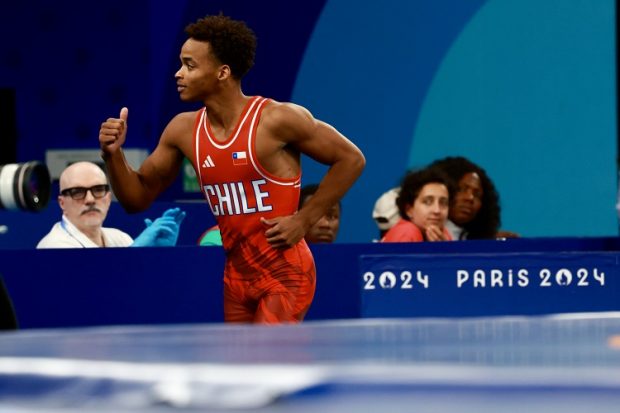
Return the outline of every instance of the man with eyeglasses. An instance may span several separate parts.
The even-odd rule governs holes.
[[[114,228],[102,227],[112,200],[109,185],[105,174],[99,166],[90,162],[77,162],[67,167],[60,176],[60,193],[58,197],[58,201],[63,213],[61,221],[55,224],[49,233],[38,243],[37,248],[87,248],[110,247],[145,246],[172,246],[176,245],[180,225],[186,214],[178,208],[173,208],[166,211],[162,216],[153,222],[146,220],[147,228],[134,240],[126,233]]]

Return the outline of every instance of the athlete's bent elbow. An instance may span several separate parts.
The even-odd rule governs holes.
[[[361,151],[358,151],[357,155],[356,155],[354,161],[353,159],[352,166],[353,170],[357,171],[359,176],[365,167],[366,163],[366,161],[365,157]]]
[[[138,207],[131,205],[126,206],[123,204],[121,204],[126,212],[131,214],[143,212],[147,210],[149,208],[147,207]]]
[[[130,213],[138,213],[146,211],[152,203],[152,201],[146,200],[135,200],[121,199],[119,198],[118,200],[121,205],[125,211],[125,212]]]

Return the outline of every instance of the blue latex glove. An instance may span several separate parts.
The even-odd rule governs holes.
[[[145,219],[146,229],[134,239],[132,247],[175,246],[177,242],[181,223],[187,214],[179,208],[172,208],[165,211],[163,215],[155,220]]]

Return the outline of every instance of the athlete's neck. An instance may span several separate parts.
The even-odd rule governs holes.
[[[212,128],[217,134],[221,133],[227,136],[237,124],[238,120],[250,98],[246,96],[239,90],[235,93],[221,94],[215,98],[209,99],[204,102],[207,111],[207,115]]]

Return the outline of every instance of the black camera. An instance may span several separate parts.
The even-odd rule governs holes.
[[[46,207],[50,198],[51,190],[51,182],[49,170],[45,164],[38,161],[31,161],[29,162],[0,165],[0,209],[13,210],[22,210],[36,212],[41,210]]]

